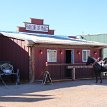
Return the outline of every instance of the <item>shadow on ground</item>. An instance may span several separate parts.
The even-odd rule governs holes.
[[[54,99],[55,96],[46,94],[47,95],[43,94],[38,94],[35,92],[39,92],[53,90],[63,88],[74,87],[78,87],[84,85],[91,85],[89,86],[98,85],[107,85],[107,79],[104,79],[102,84],[98,83],[96,85],[95,80],[81,80],[71,81],[59,82],[55,82],[51,84],[45,85],[43,85],[43,84],[39,82],[38,84],[38,82],[30,84],[13,85],[7,85],[7,87],[3,86],[4,85],[0,85],[0,101],[3,102],[34,102],[46,100]]]

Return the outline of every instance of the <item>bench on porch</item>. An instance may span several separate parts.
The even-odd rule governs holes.
[[[14,66],[9,63],[3,63],[1,64],[0,65],[0,79],[4,86],[5,84],[6,86],[6,82],[4,81],[4,77],[8,76],[12,77],[10,76],[14,76],[15,78],[16,85],[20,83],[20,79],[19,70],[18,68],[16,72],[15,72],[13,67]]]

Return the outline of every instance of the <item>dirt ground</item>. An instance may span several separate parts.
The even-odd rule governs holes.
[[[104,79],[102,84],[98,83],[96,85],[95,80],[81,80],[61,82],[56,82],[52,84],[48,85],[44,85],[40,83],[27,84],[15,85],[7,85],[7,87],[0,85],[0,107],[107,107],[107,79]]]

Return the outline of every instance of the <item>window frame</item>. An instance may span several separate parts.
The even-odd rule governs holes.
[[[85,50],[87,49],[83,50],[82,51],[82,62],[87,62],[88,56],[90,56],[90,50]],[[84,54],[85,51],[85,55]],[[85,58],[83,57],[85,56]]]
[[[47,49],[47,62],[57,62],[57,50],[55,49]],[[54,53],[53,54],[53,52],[54,52]]]

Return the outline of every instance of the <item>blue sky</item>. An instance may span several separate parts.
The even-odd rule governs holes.
[[[0,3],[0,14],[1,12],[0,19],[0,30],[3,31],[16,31],[18,25],[19,26],[23,26],[23,22],[29,22],[29,18],[37,18],[44,19],[44,23],[50,25],[50,29],[55,29],[55,34],[60,35],[72,35],[91,34],[96,34],[107,33],[107,0],[1,0]]]

